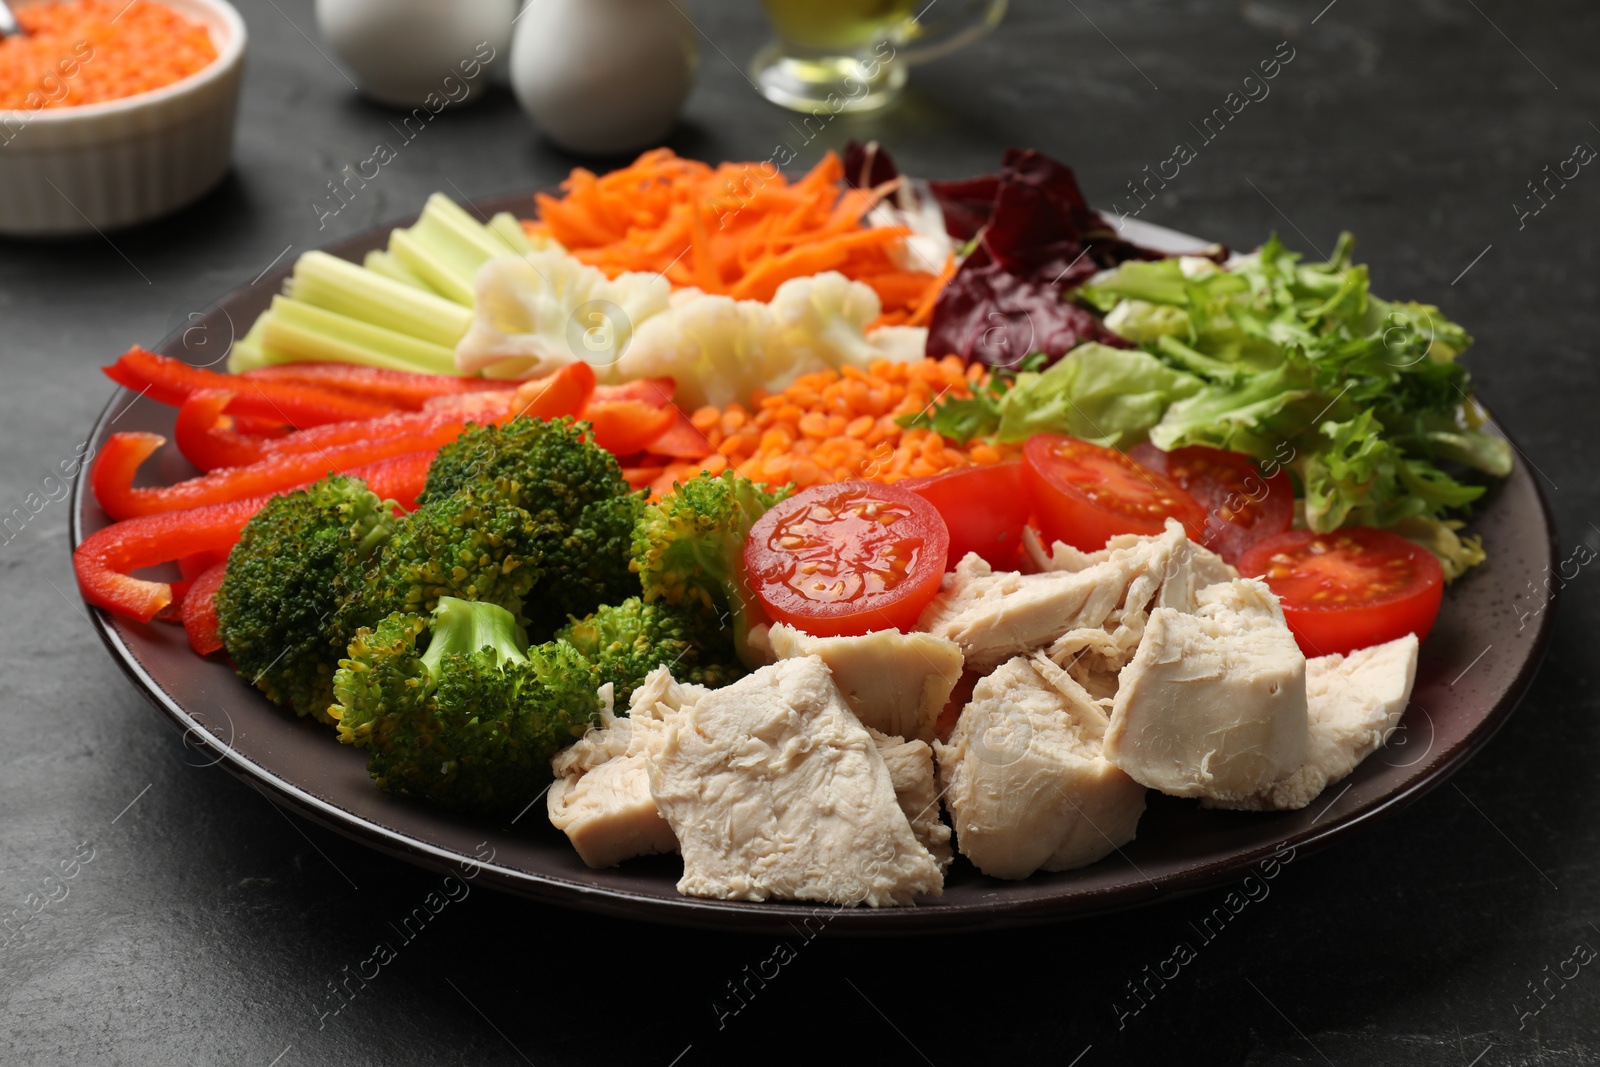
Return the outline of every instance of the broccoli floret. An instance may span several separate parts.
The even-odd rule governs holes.
[[[749,629],[767,621],[759,602],[751,593],[744,573],[743,552],[751,525],[792,491],[792,485],[772,492],[729,471],[717,476],[704,473],[676,488],[657,503],[646,507],[635,527],[633,537],[634,568],[639,572],[645,602],[663,601],[693,611],[699,620],[701,643],[714,644],[718,634],[726,634],[744,665],[757,666],[748,646]]]
[[[334,681],[339,740],[369,749],[369,772],[380,787],[461,811],[508,814],[525,808],[551,779],[551,758],[599,719],[598,672],[572,645],[560,640],[524,650],[515,617],[499,606],[444,597],[430,616],[398,612],[356,635]],[[419,654],[417,644],[426,634],[428,646]]]
[[[378,618],[393,611],[428,613],[443,596],[494,603],[513,612],[537,576],[527,572],[527,546],[537,530],[531,517],[492,486],[476,486],[419,509],[407,519],[379,555],[366,580],[368,602]]]
[[[247,524],[230,555],[225,577],[215,597],[220,637],[240,676],[260,688],[272,702],[329,722],[333,677],[343,649],[332,641],[333,620],[349,579],[391,535],[395,527],[392,502],[381,501],[360,479],[334,475],[305,489],[271,499]]]
[[[525,509],[534,525],[526,555],[541,567],[520,608],[535,639],[543,639],[573,616],[585,616],[602,604],[615,603],[641,591],[630,569],[632,527],[644,505],[644,494],[632,493],[614,456],[587,439],[588,424],[520,417],[502,426],[474,426],[441,450],[431,466],[421,502],[438,502],[471,487],[493,482],[509,503]]]
[[[594,502],[584,509],[578,522],[556,546],[541,542],[547,578],[527,599],[523,609],[533,632],[543,635],[564,624],[570,617],[581,617],[602,605],[616,604],[641,593],[640,579],[631,569],[633,530],[646,505],[645,493],[631,493]]]
[[[573,645],[600,670],[600,681],[613,683],[616,707],[625,710],[632,693],[657,666],[668,665],[676,679],[716,688],[735,680],[744,673],[734,653],[731,631],[713,635],[715,644],[703,645],[701,620],[693,612],[659,601],[646,604],[637,596],[613,606],[604,606],[585,619],[573,621],[555,635]]]
[[[394,612],[427,614],[446,596],[491,603],[512,612],[519,611],[525,597],[544,574],[535,542],[539,527],[526,511],[509,503],[503,487],[483,482],[421,507],[399,524],[397,530],[361,574],[346,578],[351,591],[339,606],[333,637],[344,648],[362,626],[370,626]]]
[[[533,513],[539,520],[574,525],[585,508],[594,502],[628,494],[630,489],[614,456],[585,438],[589,426],[567,419],[548,420],[521,416],[503,425],[471,425],[453,442],[444,446],[431,464],[420,504],[442,499],[484,479],[511,484],[513,501]]]

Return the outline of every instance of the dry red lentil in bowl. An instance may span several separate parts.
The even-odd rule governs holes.
[[[164,5],[146,0],[48,0],[16,6],[16,15],[26,34],[0,39],[0,109],[33,110],[70,107],[118,100],[174,84],[204,69],[216,60],[219,54],[207,28]]]

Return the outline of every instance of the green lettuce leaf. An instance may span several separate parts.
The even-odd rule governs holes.
[[[1481,430],[1482,416],[1470,398],[1470,378],[1456,360],[1472,339],[1431,304],[1386,301],[1371,295],[1368,269],[1352,262],[1353,241],[1345,234],[1327,263],[1304,263],[1274,237],[1257,253],[1230,261],[1228,273],[1184,272],[1178,260],[1128,263],[1093,280],[1088,302],[1111,309],[1107,325],[1171,368],[1204,380],[1201,390],[1175,401],[1150,430],[1150,439],[1164,450],[1200,444],[1247,453],[1263,460],[1292,456],[1288,464],[1300,484],[1306,524],[1322,532],[1344,525],[1415,526],[1453,572],[1474,564],[1479,553],[1444,524],[1483,494],[1484,486],[1465,479],[1474,471],[1501,478],[1510,472],[1511,456],[1505,440]]]
[[[1208,385],[1187,399],[1174,403],[1150,432],[1150,440],[1165,451],[1197,444],[1251,454],[1263,460],[1273,457],[1275,442],[1283,437],[1270,423],[1288,407],[1315,394],[1305,369],[1285,362],[1276,369],[1227,382]]]
[[[1447,581],[1453,581],[1471,568],[1483,562],[1486,557],[1480,537],[1469,535],[1463,536],[1458,533],[1465,525],[1461,520],[1442,520],[1421,515],[1399,521],[1392,527],[1395,532],[1431,551],[1439,558]]]
[[[1201,379],[1166,365],[1150,354],[1090,342],[1076,347],[1044,373],[1021,373],[999,402],[998,439],[1003,442],[1022,441],[1036,433],[1064,433],[1110,447],[1129,448],[1141,441],[1175,401],[1195,394],[1203,388]]]
[[[1195,258],[1126,262],[1073,292],[1072,299],[1104,315],[1104,326],[1138,348],[1082,344],[1047,371],[997,372],[972,398],[948,399],[902,423],[928,426],[959,441],[986,435],[1011,443],[1037,433],[1062,433],[1125,449],[1147,438],[1164,450],[1200,445],[1240,452],[1290,470],[1298,485],[1305,524],[1321,532],[1352,524],[1393,527],[1434,550],[1452,576],[1482,560],[1481,545],[1456,535],[1460,514],[1485,492],[1476,474],[1503,477],[1512,469],[1509,444],[1483,427],[1486,417],[1471,398],[1470,377],[1457,361],[1472,339],[1431,304],[1385,301],[1372,295],[1368,269],[1352,261],[1353,240],[1345,234],[1327,263],[1304,262],[1273,236],[1257,253],[1232,259],[1226,270]]]

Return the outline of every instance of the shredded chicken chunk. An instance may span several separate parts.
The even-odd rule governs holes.
[[[601,725],[555,757],[551,766],[556,777],[546,796],[550,822],[565,833],[587,865],[597,868],[611,866],[637,856],[677,851],[677,840],[669,824],[660,816],[650,790],[647,764],[664,743],[666,722],[709,690],[675,682],[666,667],[659,667],[634,691],[627,719],[614,715],[610,685],[602,687]]]
[[[935,724],[961,675],[963,664],[962,650],[952,641],[926,633],[903,634],[897,630],[882,630],[858,636],[821,638],[782,624],[772,626],[767,639],[777,660],[815,655],[824,660],[849,707],[863,724],[886,735],[932,742]]]
[[[667,722],[665,744],[648,765],[651,795],[679,841],[685,868],[677,889],[687,895],[758,901],[770,898],[879,906],[911,904],[920,895],[941,893],[944,879],[935,857],[918,840],[896,797],[889,769],[870,734],[849,709],[823,660],[814,656],[780,661],[700,698]]]
[[[1306,678],[1309,724],[1308,756],[1303,764],[1254,795],[1230,802],[1212,801],[1209,806],[1261,810],[1298,810],[1313,801],[1326,787],[1348,776],[1366,757],[1384,745],[1406,709],[1415,678],[1419,644],[1414,634],[1344,655],[1321,656],[1306,661]]]
[[[1275,597],[1260,580],[1242,579],[1201,590],[1192,613],[1161,606],[1153,610],[1135,656],[1121,673],[1105,744],[1105,757],[1141,783],[1172,795],[1234,802],[1252,796],[1305,761],[1308,739],[1305,660],[1287,627]]]
[[[1102,741],[1109,723],[1102,708],[1065,672],[1044,656],[1014,658],[978,682],[948,744],[935,745],[945,800],[953,819],[958,850],[987,876],[1019,880],[1039,870],[1058,871],[1089,865],[1134,838],[1146,789],[1102,757]]]

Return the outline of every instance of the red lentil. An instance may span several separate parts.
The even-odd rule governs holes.
[[[968,465],[994,463],[1017,457],[1020,447],[975,442],[963,449],[930,430],[900,428],[894,418],[918,411],[945,394],[970,396],[970,381],[984,372],[981,367],[967,368],[954,356],[902,364],[880,362],[863,371],[850,367],[803,376],[779,393],[757,399],[751,406],[707,407],[693,412],[691,420],[717,450],[711,458],[718,470],[731,466],[743,476],[777,485],[793,479],[801,489],[824,482],[860,478],[889,482]],[[668,472],[661,485],[693,473],[689,465]]]
[[[51,0],[16,7],[16,14],[27,35],[0,39],[0,108],[35,110],[73,106],[119,99],[166,86],[195,73],[216,60],[218,52],[206,28],[187,19],[162,4],[136,0]]]

